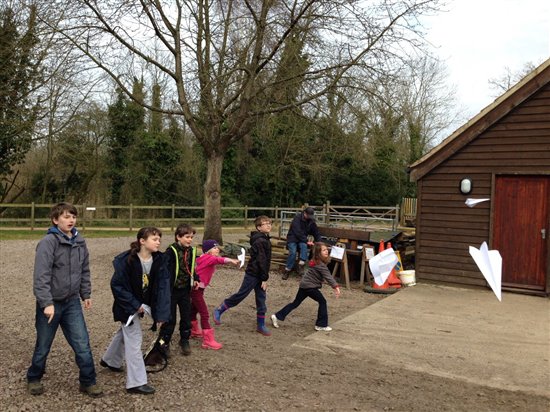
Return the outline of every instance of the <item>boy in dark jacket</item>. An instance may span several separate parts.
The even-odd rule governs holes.
[[[308,246],[312,246],[314,242],[308,242],[308,237],[309,235],[313,236],[315,242],[319,242],[321,238],[319,231],[314,218],[314,208],[308,207],[301,212],[297,212],[291,223],[287,236],[287,248],[289,252],[285,269],[282,277],[285,281],[289,276],[295,264],[297,251],[299,248],[299,265],[300,271],[301,273],[308,258]]]
[[[196,230],[188,224],[179,224],[176,229],[175,234],[175,242],[166,249],[165,255],[167,266],[171,279],[171,294],[170,321],[162,326],[160,330],[160,337],[165,341],[168,351],[170,341],[174,332],[176,323],[178,306],[180,315],[180,324],[179,328],[180,336],[180,344],[183,355],[187,356],[191,354],[191,350],[189,342],[191,334],[191,289],[198,288],[200,280],[198,276],[195,272],[196,248],[191,246]]]
[[[213,315],[214,321],[217,325],[221,325],[221,315],[228,309],[237,305],[248,296],[251,291],[255,291],[257,315],[257,331],[265,336],[270,336],[271,332],[265,327],[266,299],[267,282],[269,278],[269,274],[271,255],[271,245],[269,234],[272,224],[271,218],[264,216],[258,216],[254,222],[257,231],[251,233],[250,238],[250,259],[246,268],[244,278],[239,291],[224,300],[214,311]]]
[[[59,326],[61,326],[65,338],[75,352],[75,359],[80,371],[79,378],[81,391],[93,397],[101,396],[104,392],[96,382],[96,374],[86,325],[80,301],[82,300],[86,309],[91,308],[91,287],[88,250],[85,242],[76,229],[77,210],[72,204],[60,203],[51,208],[50,216],[53,226],[49,229],[47,235],[37,244],[33,280],[33,289],[36,300],[36,319],[35,323],[37,338],[31,365],[27,372],[27,387],[30,394],[39,396],[44,391],[41,379],[45,371],[47,357]]]

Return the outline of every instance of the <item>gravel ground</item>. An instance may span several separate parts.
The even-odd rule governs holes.
[[[344,350],[332,356],[291,346],[314,331],[316,303],[308,299],[268,338],[255,332],[255,308],[253,295],[223,315],[223,325],[216,327],[216,338],[225,345],[220,351],[202,350],[198,341],[192,341],[193,354],[186,358],[175,349],[167,369],[157,374],[150,374],[149,381],[158,391],[152,396],[129,395],[124,390],[125,374],[116,374],[97,366],[98,382],[105,388],[105,397],[92,399],[78,392],[78,372],[71,350],[60,332],[56,338],[49,356],[47,373],[43,379],[46,391],[42,396],[32,397],[26,393],[25,372],[29,365],[35,341],[34,318],[34,299],[32,293],[32,271],[36,241],[0,241],[1,292],[0,307],[0,355],[2,359],[0,373],[0,403],[2,411],[161,411],[189,410],[200,411],[269,411],[292,410],[357,411],[548,411],[548,399],[520,392],[504,391],[415,372],[386,367],[382,360],[366,364]],[[111,261],[116,254],[128,248],[131,238],[88,239],[91,256],[93,308],[85,312],[96,366],[118,325],[112,320],[112,298],[109,283],[112,272]],[[337,321],[385,297],[365,293],[356,286],[350,291],[343,289],[342,297],[336,300],[329,287],[323,289],[329,304],[330,323],[334,326]],[[233,268],[219,268],[204,296],[211,309],[239,287],[244,272]],[[284,282],[274,270],[269,283],[267,304],[271,314],[294,298],[299,281],[295,276]],[[154,339],[149,322],[144,322],[144,348]],[[162,246],[167,246],[172,237],[166,235]]]

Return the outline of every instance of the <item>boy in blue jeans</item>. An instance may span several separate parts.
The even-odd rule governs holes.
[[[92,397],[100,397],[104,392],[96,382],[96,373],[87,330],[80,301],[82,299],[86,309],[91,308],[91,287],[88,250],[85,242],[76,229],[77,210],[73,205],[66,203],[59,203],[51,209],[50,217],[53,224],[49,229],[46,236],[37,244],[33,280],[33,289],[36,300],[36,318],[35,323],[37,338],[31,365],[27,372],[27,387],[30,395],[41,395],[44,391],[41,379],[45,371],[46,361],[59,325],[67,341],[75,353],[75,359],[79,369],[80,391]]]
[[[249,295],[252,290],[255,290],[257,317],[257,331],[266,337],[271,335],[270,330],[266,328],[265,323],[267,282],[269,278],[269,274],[271,255],[271,244],[269,234],[272,226],[272,222],[270,218],[266,216],[258,216],[254,222],[257,231],[251,233],[250,238],[250,259],[246,267],[244,279],[238,292],[227,298],[214,310],[213,317],[215,324],[221,325],[221,315],[228,309],[237,305]]]

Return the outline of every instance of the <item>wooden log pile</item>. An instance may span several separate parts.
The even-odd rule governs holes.
[[[282,269],[286,263],[288,252],[286,248],[286,240],[278,237],[271,237],[272,252],[271,265],[271,270],[275,270]],[[235,243],[225,243],[222,249],[223,255],[228,257],[235,258],[241,253],[241,248],[244,248],[246,253],[246,260],[247,262],[250,254],[250,246],[249,239],[240,239]]]

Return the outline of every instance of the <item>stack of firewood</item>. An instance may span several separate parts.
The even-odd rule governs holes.
[[[285,266],[288,253],[286,246],[286,240],[278,237],[271,237],[272,252],[271,265],[271,270],[277,270]],[[241,253],[241,248],[245,249],[247,260],[248,260],[250,252],[249,253],[250,246],[249,239],[240,239],[235,243],[225,243],[223,247],[223,255],[228,257],[235,258]]]

